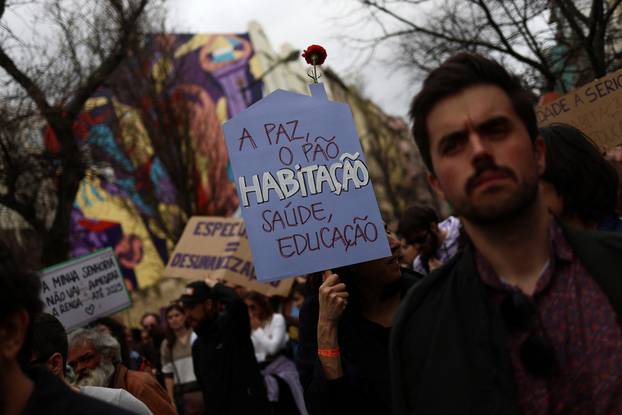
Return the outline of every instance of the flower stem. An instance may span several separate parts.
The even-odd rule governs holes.
[[[313,79],[315,84],[319,83],[318,82],[317,72],[316,65],[317,57],[315,54],[312,56],[313,68],[313,74],[314,72]]]

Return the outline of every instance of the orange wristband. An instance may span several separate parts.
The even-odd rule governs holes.
[[[340,355],[340,349],[341,348],[338,347],[334,348],[318,348],[317,352],[318,356],[325,357],[339,357]]]

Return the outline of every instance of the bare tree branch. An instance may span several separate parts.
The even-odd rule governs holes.
[[[129,17],[125,20],[121,4],[118,0],[110,0],[111,3],[120,14],[119,18],[125,21],[122,27],[122,33],[119,40],[117,50],[113,51],[87,79],[83,86],[75,93],[74,97],[66,107],[67,113],[71,116],[77,115],[86,101],[119,65],[125,57],[130,46],[131,39],[134,32],[134,26],[141,15],[149,0],[141,0],[139,4],[131,13]]]
[[[538,62],[519,54],[511,48],[507,48],[508,44],[502,42],[505,48],[487,41],[480,39],[469,39],[459,37],[457,33],[452,35],[428,29],[422,26],[419,26],[408,20],[400,16],[383,6],[371,0],[363,0],[363,4],[370,6],[379,10],[394,18],[400,22],[406,24],[412,28],[413,32],[420,33],[450,42],[454,42],[463,45],[470,45],[481,46],[491,50],[511,55],[518,60],[531,66],[537,67],[541,66]]]
[[[388,42],[397,47],[394,62],[400,65],[425,72],[458,51],[487,52],[504,63],[513,65],[533,89],[546,90],[571,88],[577,81],[582,83],[620,67],[621,63],[614,58],[618,53],[622,39],[622,31],[612,17],[622,0],[611,1],[595,0],[579,4],[571,0],[509,0],[501,2],[494,0],[439,0],[434,2],[395,0],[358,0],[368,14],[368,24],[375,24],[380,34],[366,41],[371,48],[381,42]]]
[[[117,69],[128,54],[130,48],[139,44],[146,20],[145,11],[150,0],[108,0],[100,2],[77,0],[57,0],[37,3],[39,14],[34,14],[33,25],[40,21],[55,29],[56,37],[34,35],[34,41],[24,42],[4,21],[1,26],[0,65],[11,79],[2,95],[14,121],[23,119],[36,107],[39,119],[48,122],[45,131],[47,144],[53,149],[53,161],[27,150],[25,139],[15,140],[0,156],[0,167],[8,180],[0,181],[0,202],[22,216],[38,234],[43,246],[43,263],[49,265],[64,260],[69,253],[69,233],[74,200],[91,161],[86,159],[82,134],[76,129],[78,117],[86,102]],[[11,150],[18,150],[18,159],[11,154]],[[11,58],[9,51],[18,58]],[[3,8],[6,0],[0,0]],[[9,7],[19,6],[13,2]],[[0,131],[3,126],[0,118]]]
[[[553,77],[548,68],[540,62],[530,59],[519,53],[513,48],[505,37],[499,26],[492,15],[491,11],[483,0],[478,0],[477,3],[484,12],[489,23],[498,35],[499,39],[502,44],[506,46],[506,53],[513,57],[519,61],[530,65],[540,70],[547,79],[549,79]]]
[[[614,13],[618,8],[622,2],[622,0],[616,0],[612,2],[611,3],[609,7],[610,7],[608,11],[605,15],[603,21],[604,19],[605,24],[609,23],[610,20]]]
[[[16,66],[13,60],[4,51],[0,46],[0,66],[18,83],[19,83],[33,100],[39,109],[44,114],[49,113],[51,107],[47,101],[46,96],[36,83]]]

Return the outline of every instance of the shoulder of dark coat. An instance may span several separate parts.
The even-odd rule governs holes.
[[[105,415],[129,415],[133,413],[126,410],[86,395],[82,393],[73,392],[66,384],[46,370],[38,368],[28,368],[28,376],[35,382],[34,390],[29,399],[27,406],[22,413],[25,415],[32,415],[44,413],[52,414],[75,415],[82,414]]]
[[[400,336],[400,331],[402,327],[412,314],[416,312],[425,301],[432,301],[432,295],[436,292],[441,292],[452,277],[452,275],[465,254],[463,251],[460,251],[442,266],[436,269],[420,280],[414,283],[403,299],[394,321],[393,330],[393,336]]]
[[[619,280],[622,268],[622,235],[618,233],[593,230],[580,229],[568,226],[562,226],[564,235],[574,252],[581,261],[591,275],[598,280]]]
[[[394,410],[394,414],[407,414],[407,394],[403,388],[405,376],[401,352],[405,341],[409,340],[409,333],[413,331],[412,323],[415,316],[420,317],[419,313],[422,306],[431,303],[432,307],[424,307],[429,310],[439,309],[433,303],[439,306],[443,296],[441,295],[447,288],[465,253],[461,250],[445,264],[420,280],[413,285],[403,298],[394,321],[390,336],[389,356],[391,379],[393,386],[392,390]],[[433,321],[424,315],[421,319],[417,318],[417,321]],[[427,333],[427,329],[418,327],[417,329]]]
[[[617,233],[578,229],[567,226],[563,226],[564,235],[575,253],[590,275],[595,280],[609,300],[621,321],[622,319],[622,236]]]
[[[595,243],[601,248],[616,251],[622,250],[622,234],[616,232],[612,232],[600,230],[582,229],[567,225],[562,224],[562,228],[565,236],[572,247],[576,250],[581,250],[593,245]]]

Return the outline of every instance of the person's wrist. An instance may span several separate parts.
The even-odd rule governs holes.
[[[318,322],[317,337],[318,347],[323,348],[332,348],[338,346],[338,340],[337,331],[338,333],[337,325],[332,323],[322,323]]]
[[[323,315],[320,314],[319,318],[318,319],[318,326],[320,325],[328,327],[334,327],[338,326],[339,318],[331,318],[327,316]]]
[[[339,345],[332,347],[318,347],[318,348],[317,352],[319,357],[330,358],[339,358],[341,353]]]

